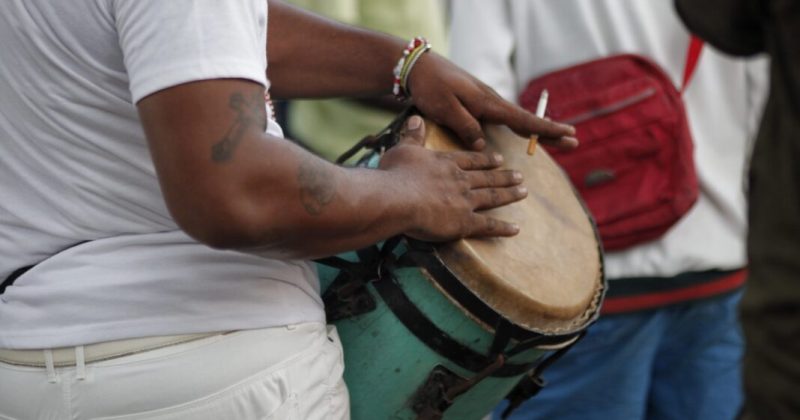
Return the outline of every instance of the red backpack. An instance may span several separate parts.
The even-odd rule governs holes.
[[[661,68],[648,59],[637,55],[625,54],[603,58],[556,71],[530,81],[520,97],[520,105],[534,113],[540,94],[546,88],[549,93],[548,118],[575,125],[582,145],[572,152],[547,148],[554,159],[562,166],[585,201],[595,218],[605,250],[617,250],[660,237],[690,209],[698,197],[699,189],[693,158],[693,144],[680,92]],[[691,78],[703,44],[693,37],[688,52],[683,84],[684,89]]]

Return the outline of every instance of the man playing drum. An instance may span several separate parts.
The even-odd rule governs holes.
[[[521,135],[538,134],[542,140],[566,147],[575,146],[574,128],[539,119],[499,98],[490,89],[440,57],[390,37],[328,22],[275,1],[141,0],[11,0],[0,3],[0,139],[0,279],[4,279],[0,307],[0,417],[6,419],[70,418],[159,419],[328,419],[348,417],[347,393],[341,380],[341,350],[334,331],[326,331],[315,270],[307,259],[358,248],[400,233],[429,241],[516,235],[514,221],[495,220],[477,211],[521,200],[526,194],[515,171],[497,169],[502,157],[478,152],[432,152],[420,147],[425,129],[419,117],[410,119],[399,145],[386,153],[377,170],[341,168],[325,162],[286,141],[264,102],[265,91],[282,98],[388,94],[395,86],[400,97],[414,92],[414,103],[432,119],[453,129],[467,146],[479,151],[485,143],[479,122],[503,122]],[[414,60],[404,64],[403,47]]]

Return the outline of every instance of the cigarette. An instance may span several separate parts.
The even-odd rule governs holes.
[[[545,116],[548,99],[549,95],[546,89],[541,92],[541,94],[537,105],[536,114],[537,117],[542,118]],[[538,135],[535,134],[530,136],[529,142],[527,150],[527,154],[532,156],[535,152],[538,139]]]

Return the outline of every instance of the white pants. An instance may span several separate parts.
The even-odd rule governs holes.
[[[20,366],[0,363],[0,420],[56,419],[61,420],[107,419],[122,420],[264,420],[349,419],[349,403],[347,391],[342,378],[343,364],[341,345],[335,330],[322,324],[310,323],[300,325],[229,333],[105,361],[85,364],[85,377],[76,374],[76,367],[57,368],[48,375],[47,369]]]

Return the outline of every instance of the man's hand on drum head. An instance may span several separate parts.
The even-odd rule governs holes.
[[[400,142],[394,147],[388,150],[381,160],[380,168],[394,174],[400,194],[406,194],[414,215],[405,234],[414,238],[429,241],[446,241],[469,237],[495,237],[516,235],[520,228],[515,224],[494,219],[478,211],[499,207],[521,200],[527,196],[527,191],[522,185],[522,174],[516,171],[498,169],[502,162],[500,154],[465,151],[449,152],[432,151],[424,148],[425,124],[420,117],[414,116],[408,120],[403,130]]]
[[[439,55],[432,53],[423,55],[410,73],[408,82],[414,103],[426,117],[453,130],[469,149],[482,150],[486,142],[481,123],[490,123],[506,125],[518,134],[524,137],[539,135],[539,142],[564,149],[572,149],[578,145],[574,127],[537,117],[531,113],[503,99],[492,89]]]

